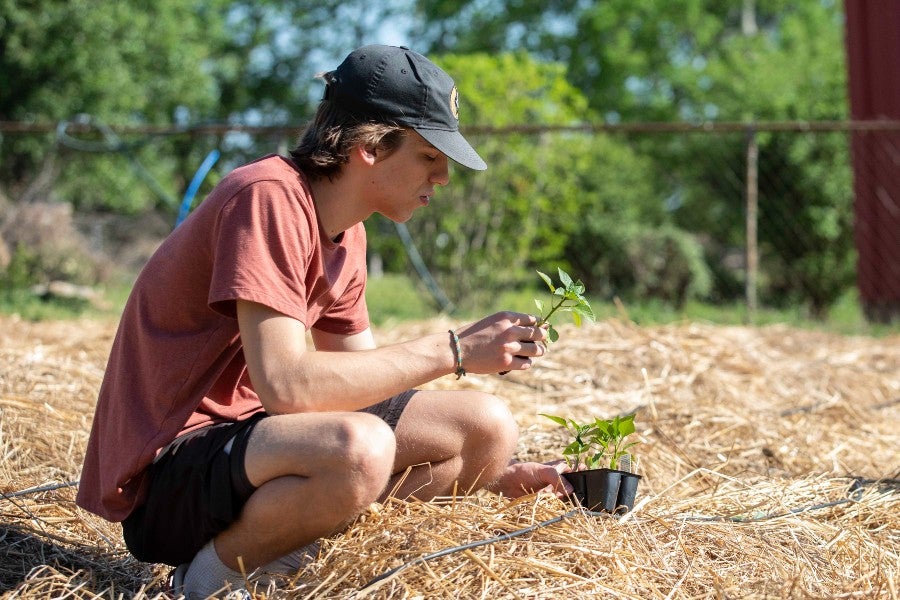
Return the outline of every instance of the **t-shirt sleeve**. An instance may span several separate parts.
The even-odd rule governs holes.
[[[260,303],[302,322],[308,327],[307,277],[310,272],[312,241],[311,220],[288,186],[277,181],[261,181],[249,185],[223,205],[211,242],[215,256],[209,295],[209,306],[227,316],[235,317],[235,300],[241,299]]]

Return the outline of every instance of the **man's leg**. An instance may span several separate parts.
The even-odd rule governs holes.
[[[257,424],[249,438],[244,462],[248,481],[257,488],[245,505],[238,520],[214,539],[212,544],[204,548],[192,564],[185,579],[185,590],[202,596],[223,587],[217,575],[210,579],[205,571],[219,573],[221,565],[233,571],[228,576],[235,584],[234,571],[249,572],[333,532],[361,512],[382,493],[390,477],[395,456],[395,439],[392,429],[378,417],[361,413],[309,413],[305,414],[270,416]]]
[[[395,430],[397,449],[393,475],[385,493],[391,493],[399,483],[394,495],[401,498],[412,496],[424,500],[452,494],[455,486],[460,494],[483,487],[497,479],[510,461],[518,439],[518,429],[514,419],[505,403],[493,395],[475,391],[418,391],[411,399],[402,414]],[[407,467],[413,467],[407,475]]]
[[[513,418],[505,404],[494,396],[478,392],[446,392],[418,391],[407,404],[394,431],[380,418],[362,413],[323,413],[269,417],[257,425],[250,437],[245,462],[248,478],[257,488],[245,506],[239,519],[199,554],[232,570],[233,583],[237,584],[238,555],[247,573],[337,530],[361,513],[372,502],[395,489],[396,497],[430,498],[482,487],[498,477],[511,458],[519,434]],[[217,588],[200,590],[209,593],[221,587],[216,580]]]

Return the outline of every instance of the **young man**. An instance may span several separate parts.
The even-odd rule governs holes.
[[[370,330],[365,301],[365,219],[376,212],[401,223],[428,204],[437,187],[448,184],[448,158],[473,169],[487,167],[458,131],[458,92],[449,76],[422,56],[402,47],[368,46],[352,52],[336,70],[325,75],[327,87],[316,116],[289,157],[269,156],[230,172],[191,216],[166,239],[141,272],[123,313],[100,393],[77,499],[79,505],[112,521],[122,521],[125,543],[137,559],[174,565],[185,595],[203,597],[225,587],[241,588],[245,572],[296,569],[303,547],[342,528],[369,505],[389,493],[422,499],[485,487],[511,497],[547,488],[562,494],[561,466],[511,462],[518,431],[505,403],[490,394],[468,391],[415,391],[416,386],[451,373],[489,373],[528,369],[545,351],[545,334],[532,315],[504,312],[456,329],[377,349]]]

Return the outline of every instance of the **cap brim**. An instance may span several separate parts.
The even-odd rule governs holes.
[[[457,163],[474,170],[487,170],[487,165],[474,149],[458,131],[451,131],[434,129],[414,128],[421,136],[435,147]]]

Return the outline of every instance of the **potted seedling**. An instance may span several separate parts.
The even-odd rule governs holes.
[[[581,423],[569,418],[545,414],[541,415],[566,428],[572,436],[572,440],[561,453],[572,471],[562,474],[573,486],[573,498],[581,505],[593,511],[606,511],[612,513],[622,513],[630,511],[633,507],[638,483],[641,477],[632,472],[633,458],[629,450],[638,442],[626,442],[625,438],[635,432],[634,415],[619,416],[606,420],[596,418],[592,421]]]
[[[592,511],[627,512],[633,508],[639,476],[632,472],[632,455],[628,450],[638,442],[626,442],[625,438],[635,432],[634,415],[620,416],[607,420],[597,418],[585,423],[579,423],[570,418],[541,414],[567,429],[572,436],[572,440],[563,451],[563,455],[572,471],[562,474],[573,485],[575,501]],[[553,298],[548,307],[542,300],[534,299],[540,313],[539,324],[548,327],[548,341],[555,342],[560,336],[549,319],[562,312],[570,312],[576,325],[580,325],[583,320],[595,321],[594,314],[585,295],[585,286],[580,280],[576,281],[562,269],[558,269],[560,285],[556,286],[549,276],[539,271],[539,276],[547,285]]]

